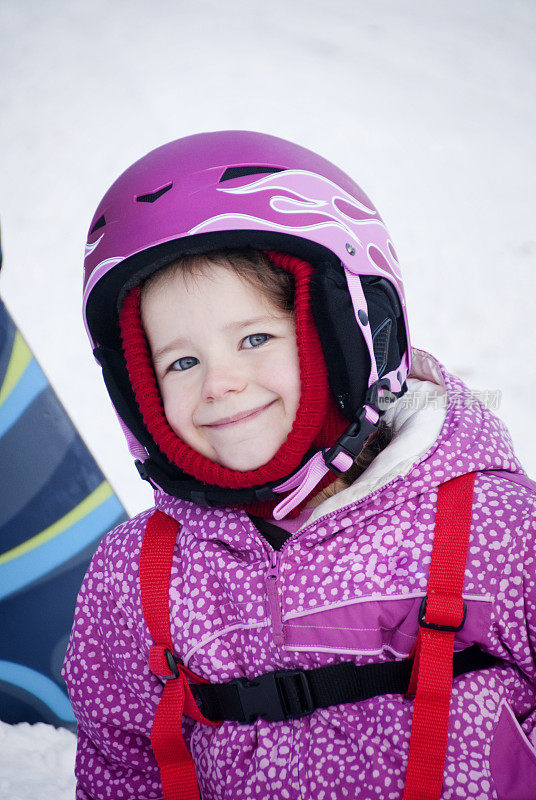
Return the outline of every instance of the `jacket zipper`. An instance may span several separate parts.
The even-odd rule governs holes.
[[[272,633],[275,644],[280,645],[284,645],[283,627],[281,610],[279,596],[279,558],[280,554],[277,550],[270,553],[270,567],[266,575],[265,581],[266,589],[270,607],[270,611],[272,623]]]
[[[279,575],[280,557],[287,545],[299,535],[301,535],[308,528],[307,524],[299,530],[293,533],[284,543],[280,551],[270,549],[270,567],[265,578],[265,584],[269,602],[272,625],[272,631],[274,642],[278,645],[284,645],[284,640],[282,616],[279,595]],[[397,481],[399,477],[398,475],[387,484],[383,486],[362,498],[356,503],[350,503],[342,507],[332,511],[315,520],[314,524],[327,519],[338,514],[347,508],[359,506]],[[270,547],[270,546],[262,536],[264,545]]]

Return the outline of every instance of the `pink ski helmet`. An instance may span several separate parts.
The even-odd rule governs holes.
[[[229,505],[262,502],[294,489],[278,508],[281,517],[298,504],[330,469],[337,473],[347,471],[389,403],[404,393],[410,366],[410,344],[402,278],[393,244],[379,213],[359,186],[329,161],[294,143],[269,135],[244,131],[225,131],[188,136],[155,149],[128,168],[106,192],[91,222],[85,252],[83,314],[95,357],[102,367],[105,381],[141,475],[177,497],[211,505]],[[206,485],[169,460],[148,433],[130,385],[118,324],[119,311],[127,294],[150,275],[183,255],[247,246],[258,250],[283,252],[307,262],[314,269],[310,282],[311,307],[326,363],[330,389],[350,426],[328,450],[304,453],[301,463],[286,478],[237,489]]]

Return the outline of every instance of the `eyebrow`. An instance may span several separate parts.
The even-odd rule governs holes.
[[[239,322],[233,322],[224,326],[223,331],[234,330],[241,330],[250,326],[275,320],[281,320],[285,319],[286,315],[283,314],[279,315],[265,315],[252,318]],[[178,337],[162,347],[155,350],[152,356],[153,362],[160,362],[168,352],[181,347],[188,346],[191,342],[189,340]]]
[[[152,358],[153,362],[160,362],[168,352],[180,347],[182,344],[186,345],[187,343],[184,339],[177,338],[152,353]]]
[[[224,326],[223,330],[230,330],[234,329],[239,330],[249,326],[259,324],[265,322],[269,322],[273,320],[277,320],[284,319],[284,316],[269,314],[271,315],[264,315],[256,317],[241,322],[231,323],[227,324],[229,325]]]

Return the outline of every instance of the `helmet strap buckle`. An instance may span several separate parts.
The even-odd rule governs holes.
[[[348,427],[338,439],[334,446],[324,452],[324,459],[328,468],[340,476],[348,471],[361,451],[367,439],[376,430],[381,415],[396,397],[391,392],[390,379],[384,378],[376,381],[368,389],[365,396],[365,403],[359,410],[354,421]]]
[[[369,406],[380,415],[398,398],[391,390],[391,384],[388,378],[380,378],[371,385],[367,390],[365,397],[365,405]]]
[[[338,475],[344,474],[353,464],[355,459],[362,449],[370,434],[374,432],[376,428],[379,415],[371,409],[372,413],[376,415],[376,421],[371,421],[367,415],[368,408],[363,405],[355,421],[351,423],[348,427],[338,439],[334,446],[324,452],[323,456],[326,464],[330,469]]]

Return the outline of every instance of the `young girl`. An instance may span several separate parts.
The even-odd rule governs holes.
[[[521,468],[504,425],[430,354],[410,348],[404,293],[395,250],[378,212],[356,183],[326,160],[290,142],[257,133],[223,132],[191,136],[160,147],[133,165],[114,183],[95,212],[86,248],[84,309],[87,331],[140,474],[155,487],[155,506],[107,534],[96,552],[80,593],[63,673],[78,720],[77,799],[303,800],[468,798],[512,800],[536,797],[536,673],[535,488]]]

